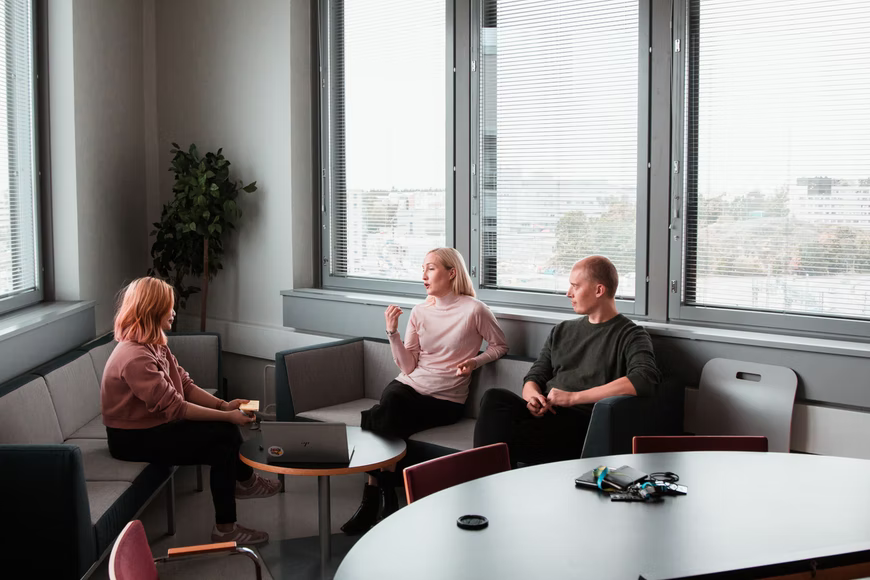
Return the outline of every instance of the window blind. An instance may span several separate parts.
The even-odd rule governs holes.
[[[870,318],[870,65],[870,3],[860,0],[825,3],[803,0],[691,0],[688,4],[688,63],[686,83],[686,134],[684,304],[856,318]]]
[[[480,89],[478,199],[481,218],[482,287],[564,293],[568,285],[568,275],[574,262],[590,254],[603,254],[612,260],[620,273],[619,298],[635,297],[638,142],[638,66],[639,16],[637,0],[482,0],[479,85]]]
[[[34,88],[32,20],[31,2],[27,0],[6,0],[0,6],[0,310],[13,299],[37,290],[39,281],[37,246],[35,170],[34,151]]]
[[[419,280],[426,251],[445,244],[446,224],[446,9],[445,0],[345,0],[331,3],[330,28],[329,146],[330,274],[337,277],[356,277],[395,280]]]

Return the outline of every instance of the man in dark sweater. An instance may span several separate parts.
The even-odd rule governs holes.
[[[605,398],[619,395],[652,396],[661,378],[655,360],[651,340],[647,332],[617,311],[614,298],[618,283],[617,271],[611,261],[601,256],[590,256],[576,263],[571,271],[567,295],[575,312],[586,317],[560,323],[553,328],[537,360],[524,378],[522,397],[504,389],[490,389],[483,397],[474,435],[474,447],[500,442],[509,444],[511,462],[538,463],[580,458],[594,403]]]

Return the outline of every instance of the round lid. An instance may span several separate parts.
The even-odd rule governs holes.
[[[457,526],[463,529],[472,530],[480,530],[486,528],[488,525],[488,521],[486,517],[479,515],[463,515],[458,518],[457,522]]]

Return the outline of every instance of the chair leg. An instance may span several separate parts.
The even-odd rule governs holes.
[[[175,535],[176,531],[175,514],[175,489],[174,472],[170,477],[166,487],[167,531],[168,535]]]
[[[278,474],[278,479],[280,483],[280,493],[284,493],[285,491],[285,475],[283,474]]]
[[[203,481],[202,466],[197,464],[196,469],[196,491],[201,492],[203,491]]]

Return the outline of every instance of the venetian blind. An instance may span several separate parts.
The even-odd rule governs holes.
[[[330,19],[329,155],[330,159],[329,194],[331,263],[329,270],[332,276],[400,280],[419,280],[426,251],[445,244],[446,220],[446,45],[446,0],[345,0],[333,3]]]
[[[479,84],[480,88],[478,193],[481,218],[482,287],[563,293],[568,286],[568,275],[574,262],[590,254],[604,254],[614,262],[620,274],[619,297],[635,296],[637,182],[638,160],[639,11],[637,0],[482,0]]]
[[[863,318],[870,317],[870,59],[870,4],[862,0],[825,3],[803,0],[692,0],[688,6],[688,63],[686,79],[686,197],[684,303],[693,305]]]
[[[36,193],[34,151],[34,100],[33,47],[31,2],[27,0],[7,0],[0,4],[0,311],[5,303],[37,290],[39,282],[36,231]]]

